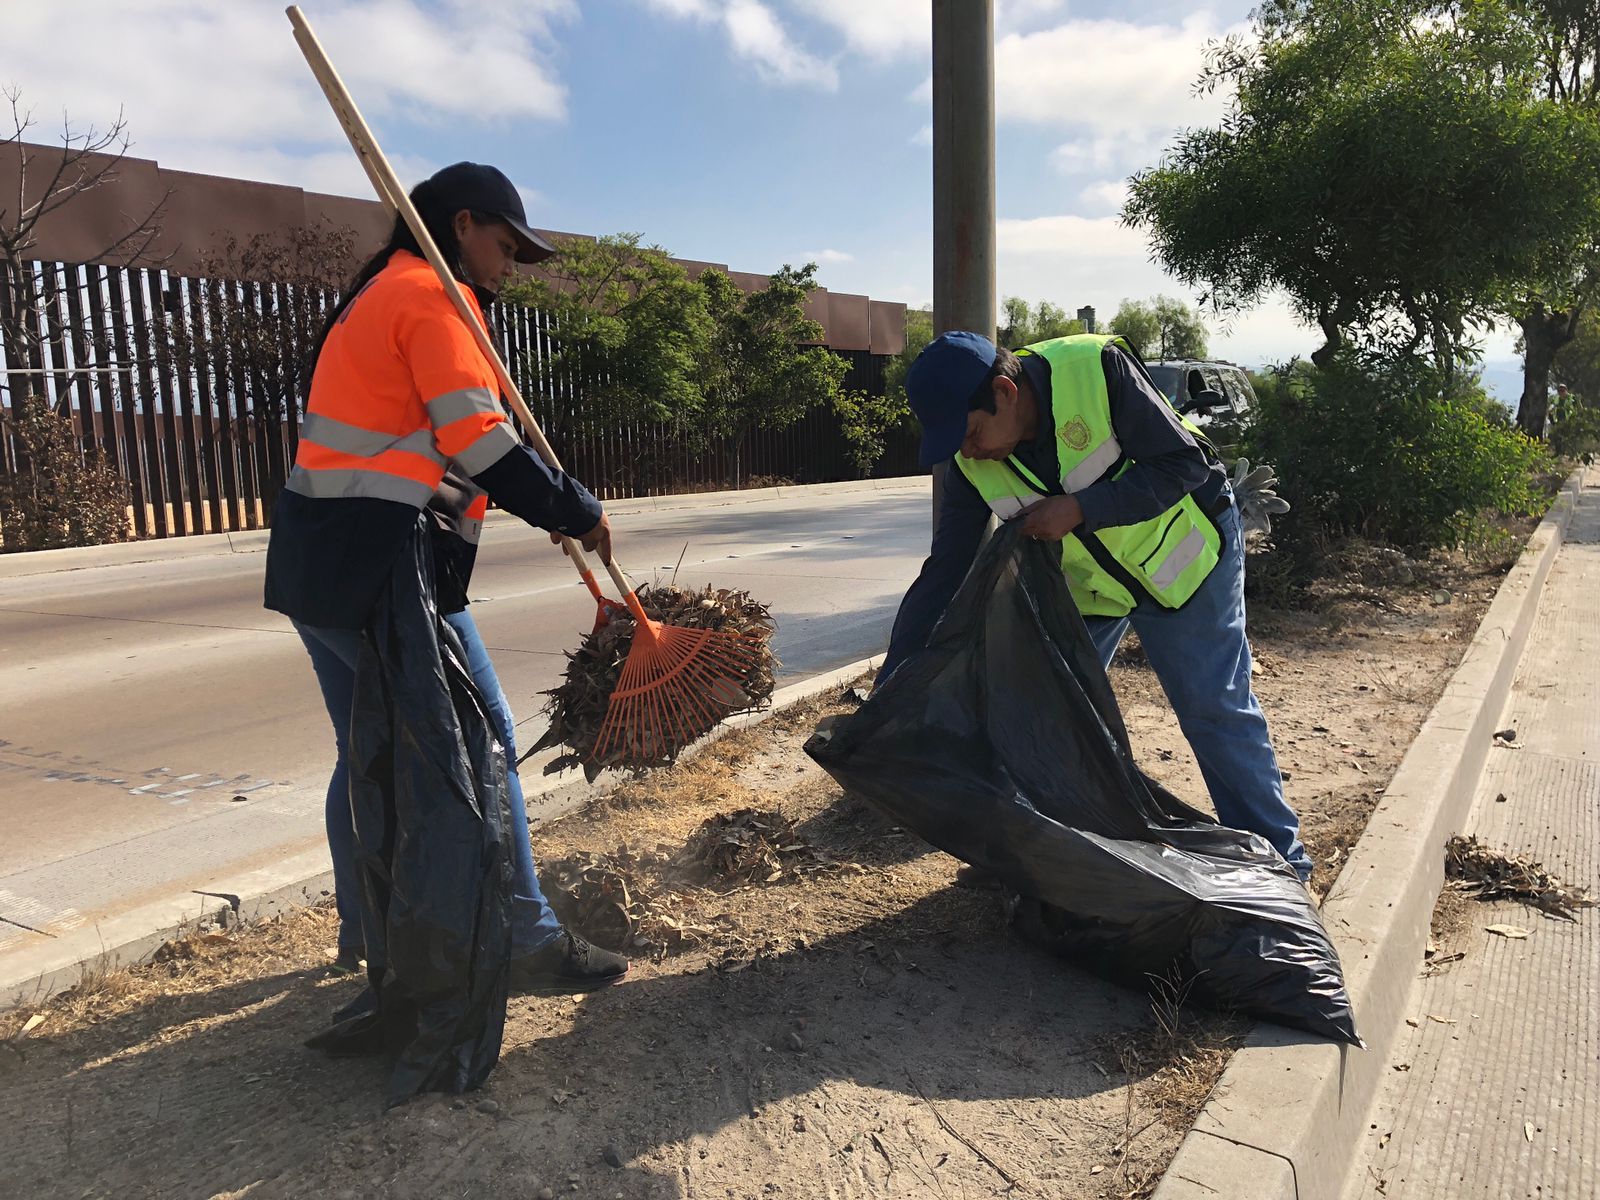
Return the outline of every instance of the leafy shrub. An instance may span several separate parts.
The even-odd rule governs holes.
[[[1495,417],[1495,407],[1475,382],[1459,382],[1447,390],[1438,372],[1420,359],[1379,362],[1344,354],[1322,371],[1297,361],[1270,371],[1262,380],[1259,416],[1248,436],[1248,457],[1277,467],[1281,493],[1295,509],[1274,525],[1277,543],[1303,562],[1318,538],[1355,535],[1416,551],[1456,544],[1483,512],[1524,515],[1539,511],[1544,500],[1534,478],[1549,462],[1546,448]]]
[[[883,455],[888,437],[896,431],[910,427],[914,420],[902,390],[897,394],[875,396],[859,391],[840,391],[832,402],[850,461],[862,478],[867,478]]]
[[[1586,464],[1592,463],[1600,453],[1600,409],[1586,405],[1574,405],[1558,416],[1550,430],[1550,445],[1553,452],[1561,457],[1577,459]]]
[[[80,453],[72,421],[38,397],[20,399],[13,412],[3,419],[4,431],[13,441],[19,465],[15,474],[0,475],[0,548],[7,552],[89,545],[125,540],[128,535],[128,490],[125,481],[107,464],[103,452]]]

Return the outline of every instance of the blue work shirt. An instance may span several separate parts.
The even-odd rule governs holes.
[[[1104,478],[1076,494],[1084,515],[1081,531],[1133,524],[1158,516],[1192,492],[1202,509],[1210,513],[1226,505],[1228,494],[1227,470],[1192,437],[1140,363],[1114,344],[1102,353],[1112,428],[1130,465],[1115,478]],[[965,577],[986,534],[992,509],[954,462],[946,472],[932,550],[900,606],[879,678],[885,678],[926,641]],[[1035,438],[1017,446],[1013,456],[1055,494],[1061,487],[1049,365],[1041,355],[1021,355],[1024,376],[1040,406]]]

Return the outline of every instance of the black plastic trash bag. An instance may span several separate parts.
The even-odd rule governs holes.
[[[1228,829],[1183,803],[1136,768],[1110,684],[1064,582],[1055,545],[1021,539],[1015,521],[990,538],[924,650],[909,658],[857,712],[826,722],[805,748],[844,788],[952,855],[993,873],[1020,895],[1013,918],[1020,932],[1119,982],[1143,989],[1153,978],[1191,980],[1190,998],[1359,1046],[1337,954],[1295,872],[1257,835]]]
[[[460,1092],[482,1085],[497,1061],[505,1019],[511,950],[512,858],[506,762],[454,631],[438,615],[429,540],[422,525],[399,558],[364,634],[357,669],[348,755],[369,984],[362,996],[336,1016],[336,1025],[307,1044],[338,1054],[386,1052],[395,1057],[386,1100],[393,1106],[422,1091]]]

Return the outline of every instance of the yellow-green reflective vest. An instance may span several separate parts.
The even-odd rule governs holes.
[[[1069,534],[1062,542],[1062,567],[1075,603],[1085,616],[1123,616],[1141,599],[1149,598],[1167,608],[1178,609],[1192,597],[1220,559],[1222,541],[1218,526],[1188,494],[1156,517],[1135,524]],[[1018,351],[1018,355],[1037,354],[1049,364],[1052,384],[1051,401],[1062,490],[1076,494],[1102,479],[1120,474],[1128,465],[1111,424],[1109,393],[1102,365],[1102,352],[1112,342],[1128,349],[1122,339],[1098,335],[1077,335],[1040,342]],[[1003,461],[978,461],[958,454],[954,461],[1001,520],[1009,520],[1052,493],[1013,456]],[[1182,416],[1183,425],[1204,443],[1204,433]]]

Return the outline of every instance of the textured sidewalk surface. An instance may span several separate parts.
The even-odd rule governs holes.
[[[1348,1180],[1344,1200],[1586,1200],[1600,1195],[1600,912],[1585,909],[1574,923],[1546,917],[1536,909],[1506,902],[1469,905],[1456,947],[1465,958],[1417,980],[1408,1021]],[[1492,750],[1466,830],[1493,849],[1532,856],[1565,881],[1600,891],[1600,564],[1600,470],[1591,470],[1540,601],[1539,613],[1501,727],[1517,729],[1517,740]],[[1529,931],[1525,938],[1508,938],[1486,931],[1497,923]]]

